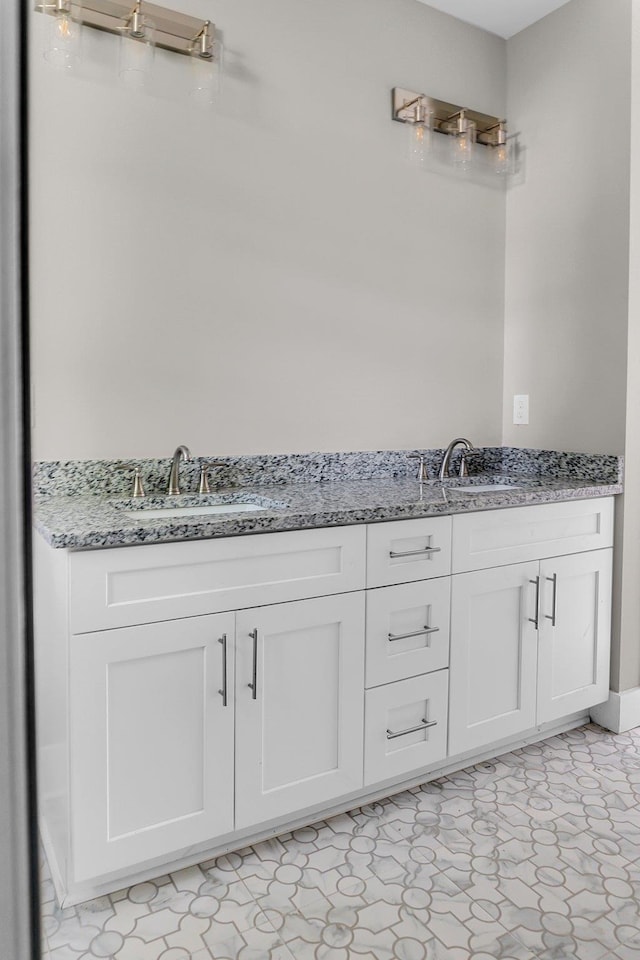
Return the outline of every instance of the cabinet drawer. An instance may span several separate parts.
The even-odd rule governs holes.
[[[443,576],[450,573],[451,517],[436,517],[423,519],[399,521],[369,525],[367,529],[367,586],[372,587],[390,585]]]
[[[404,679],[448,667],[449,653],[450,577],[427,580],[381,588],[367,591],[366,608],[366,687],[372,687]]]
[[[70,610],[71,632],[76,633],[200,615],[356,590],[364,587],[365,547],[365,526],[351,526],[200,541],[151,545],[72,553],[70,557]]]
[[[447,751],[448,669],[434,673],[401,681],[367,691],[365,695],[365,786],[415,772],[445,758]]]
[[[453,518],[452,553],[453,572],[457,573],[575,553],[613,546],[613,497],[575,501],[560,502],[457,515]]]

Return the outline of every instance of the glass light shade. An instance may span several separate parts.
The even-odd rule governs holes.
[[[457,124],[457,128],[452,136],[451,153],[452,161],[456,169],[463,172],[469,168],[473,162],[476,137],[476,130],[475,123],[467,118],[462,113],[458,119]]]
[[[504,177],[508,176],[512,172],[513,166],[513,142],[507,139],[506,130],[503,125],[500,125],[497,142],[492,146],[492,164],[494,172],[499,176]]]
[[[80,63],[81,55],[81,24],[71,16],[70,4],[61,3],[54,13],[47,18],[43,55],[49,64],[57,69],[69,71],[73,71]]]
[[[152,75],[155,55],[155,25],[145,18],[137,22],[138,29],[133,37],[129,23],[122,31],[119,46],[119,59],[118,72],[120,81],[134,89],[143,89],[148,86]]]
[[[431,152],[433,131],[431,114],[421,100],[415,106],[412,119],[406,121],[406,125],[408,129],[408,159],[412,165],[420,168],[425,166]]]
[[[220,41],[216,38],[212,42],[209,48],[211,56],[207,58],[199,55],[197,48],[191,55],[190,76],[190,95],[197,104],[206,107],[215,103],[220,93],[221,85],[223,50]]]

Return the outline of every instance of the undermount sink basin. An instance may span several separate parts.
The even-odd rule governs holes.
[[[467,487],[454,487],[453,489],[457,492],[472,495],[481,492],[488,492],[511,491],[518,490],[521,488],[516,485],[495,483],[497,484],[485,484],[471,485]]]
[[[264,505],[246,502],[230,502],[213,505],[200,505],[177,507],[165,507],[154,509],[147,509],[124,511],[125,515],[130,518],[139,520],[154,519],[167,519],[183,517],[236,513],[258,511],[262,511],[266,509]]]

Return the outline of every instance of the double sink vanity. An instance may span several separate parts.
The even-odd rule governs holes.
[[[421,482],[408,452],[226,459],[215,463],[223,488],[211,493],[206,461],[182,462],[182,490],[202,489],[203,468],[207,492],[126,496],[132,479],[104,462],[36,465],[35,603],[41,829],[59,899],[72,904],[302,825],[585,722],[590,707],[608,698],[614,494],[622,492],[619,458],[484,447],[469,459],[470,475],[435,480],[444,452],[419,452]],[[150,491],[166,488],[167,460],[135,464]]]

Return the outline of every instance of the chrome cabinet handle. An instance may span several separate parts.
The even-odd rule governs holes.
[[[401,552],[390,551],[389,554],[390,558],[411,557],[409,556],[425,555],[440,552],[442,548],[436,547],[427,547],[416,550]]]
[[[218,639],[218,643],[222,645],[222,659],[223,681],[223,687],[217,691],[222,696],[223,707],[227,707],[228,703],[227,667],[227,635],[223,633],[223,636]]]
[[[536,576],[535,580],[530,579],[528,583],[534,584],[536,587],[535,614],[534,618],[529,617],[528,620],[533,623],[536,629],[539,629],[539,615],[540,593],[540,576]]]
[[[546,577],[546,580],[553,584],[552,601],[552,611],[551,615],[545,615],[545,618],[551,620],[552,627],[555,627],[556,623],[557,599],[557,575],[555,572],[552,577]]]
[[[425,626],[423,629],[412,632],[395,635],[391,633],[388,633],[388,641],[393,642],[404,639],[412,638],[425,635],[429,635],[439,631],[440,627],[429,627]]]
[[[387,728],[386,735],[388,740],[391,740],[400,737],[429,728],[433,727],[437,725],[437,721],[433,721],[427,722],[425,718],[417,725],[404,731],[394,732],[388,729]]]
[[[253,641],[253,657],[252,678],[252,682],[247,685],[252,691],[252,699],[257,700],[257,652],[258,631],[256,627],[249,635]]]

